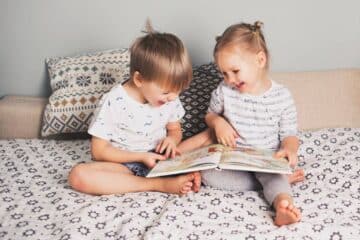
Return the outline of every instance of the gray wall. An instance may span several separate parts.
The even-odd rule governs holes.
[[[151,17],[154,27],[160,31],[175,33],[182,39],[189,50],[194,66],[212,61],[212,51],[215,36],[220,34],[230,24],[241,21],[251,22],[261,19],[265,24],[264,29],[272,59],[271,68],[275,71],[294,71],[360,67],[360,0],[336,1],[322,0],[312,1],[308,0],[298,1],[287,0],[271,1],[238,0],[206,1],[184,0],[180,1],[160,0],[129,1],[111,0],[98,1],[82,0],[0,0],[0,96],[15,94],[19,95],[46,96],[50,95],[50,89],[44,59],[53,56],[67,56],[85,52],[129,46],[134,38],[139,35],[147,16]]]

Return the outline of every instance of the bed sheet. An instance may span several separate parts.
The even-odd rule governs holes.
[[[306,181],[293,185],[293,194],[296,205],[300,207],[303,215],[301,222],[287,226],[277,227],[273,225],[272,218],[274,213],[265,201],[261,191],[238,192],[202,187],[199,193],[191,193],[184,197],[156,192],[133,193],[102,196],[92,196],[71,190],[67,182],[68,171],[77,163],[90,161],[89,140],[63,141],[31,139],[0,140],[0,239],[177,239],[272,239],[276,240],[283,239],[360,239],[360,128],[336,128],[300,133],[301,145],[299,153],[299,167],[304,168],[306,175]]]

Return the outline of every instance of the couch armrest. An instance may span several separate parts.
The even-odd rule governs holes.
[[[34,97],[16,96],[6,96],[0,100],[0,139],[17,138],[39,138],[40,134],[42,115],[43,111],[48,100],[45,98]]]

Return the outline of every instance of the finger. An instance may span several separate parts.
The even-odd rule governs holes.
[[[166,156],[160,154],[156,154],[156,159],[159,160],[166,160],[167,159]]]
[[[162,153],[168,148],[169,144],[168,142],[164,141],[160,149],[160,152],[158,153]]]
[[[232,135],[230,138],[231,147],[235,148],[236,146],[236,142],[234,137]]]
[[[156,147],[155,152],[159,153],[162,143],[161,141]]]
[[[231,146],[233,146],[232,140],[233,140],[231,136],[228,136],[226,140],[227,146],[233,147]]]
[[[232,135],[233,135],[234,138],[238,138],[239,136],[239,135],[235,130]]]
[[[166,150],[165,155],[168,159],[171,155],[172,157],[172,150],[170,146],[169,146],[164,150]]]
[[[177,149],[176,148],[172,148],[171,151],[171,157],[174,158],[175,158],[177,153]]]

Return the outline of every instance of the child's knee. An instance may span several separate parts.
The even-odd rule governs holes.
[[[69,174],[68,179],[68,181],[70,185],[72,188],[82,192],[85,192],[88,184],[87,185],[86,169],[86,165],[82,163],[73,167]]]

